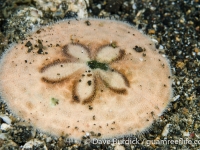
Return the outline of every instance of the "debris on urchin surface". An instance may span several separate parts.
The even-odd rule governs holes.
[[[58,136],[67,135],[70,137],[79,139],[87,133],[93,133],[101,138],[107,138],[115,136],[120,136],[144,131],[163,113],[170,101],[172,95],[171,80],[171,73],[168,61],[158,53],[152,41],[147,37],[131,26],[125,23],[109,20],[93,19],[69,20],[62,21],[50,26],[44,27],[30,34],[26,40],[14,45],[6,51],[2,57],[0,65],[1,70],[0,75],[0,89],[2,98],[13,112],[42,131]]]

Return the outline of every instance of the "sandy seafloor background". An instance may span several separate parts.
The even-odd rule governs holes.
[[[81,142],[75,142],[69,143],[66,137],[55,138],[35,130],[30,126],[25,123],[21,123],[19,118],[15,117],[6,109],[6,105],[1,102],[0,105],[0,150],[29,149],[41,150],[39,149],[60,150],[76,149],[85,150],[99,149],[132,150],[130,149],[143,150],[154,149],[161,150],[165,149],[196,150],[200,149],[200,144],[195,144],[191,143],[187,144],[147,144],[142,140],[161,140],[165,139],[172,140],[187,139],[193,141],[200,140],[200,80],[200,25],[200,0],[84,0],[53,0],[19,0],[0,0],[0,54],[4,51],[8,45],[25,37],[29,30],[38,25],[45,25],[63,19],[73,17],[97,17],[110,18],[129,22],[157,41],[156,46],[170,60],[173,74],[173,82],[174,96],[170,105],[166,112],[154,123],[151,129],[146,133],[137,137],[141,143],[136,145],[132,144],[89,144],[84,140]],[[36,143],[31,145],[31,141]]]

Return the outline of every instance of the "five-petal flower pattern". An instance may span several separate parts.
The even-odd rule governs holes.
[[[116,46],[116,45],[112,43],[103,46],[94,51],[85,46],[81,44],[70,44],[66,45],[62,48],[62,52],[66,59],[61,60],[59,59],[52,62],[44,66],[40,72],[44,74],[42,80],[48,84],[57,84],[65,82],[69,82],[73,79],[72,86],[72,100],[75,102],[84,104],[91,103],[94,99],[96,95],[97,91],[104,92],[100,89],[102,85],[113,92],[119,94],[127,94],[127,89],[130,85],[129,81],[125,74],[116,69],[111,67],[111,64],[123,60],[124,56],[126,55],[125,51]],[[52,75],[49,73],[56,69],[56,74]]]

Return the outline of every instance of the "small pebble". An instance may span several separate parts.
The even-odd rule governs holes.
[[[11,128],[11,126],[5,123],[2,123],[1,126],[1,130],[5,131]]]

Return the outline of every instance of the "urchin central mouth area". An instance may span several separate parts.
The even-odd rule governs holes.
[[[92,61],[88,61],[87,64],[91,69],[98,69],[98,68],[106,71],[107,70],[109,69],[108,64],[99,62],[95,60],[90,60]]]

